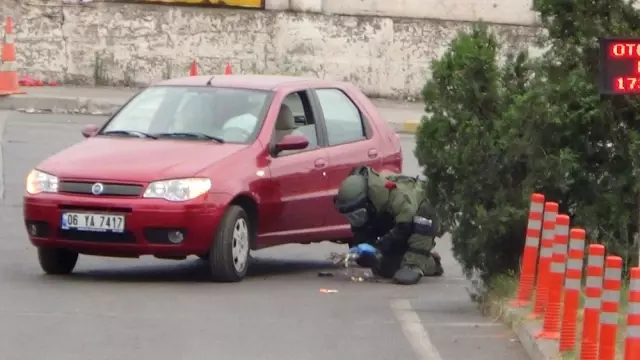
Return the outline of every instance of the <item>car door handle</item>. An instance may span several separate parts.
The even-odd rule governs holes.
[[[314,163],[315,168],[324,168],[327,164],[327,162],[323,159],[316,159]]]
[[[376,149],[369,149],[368,153],[368,157],[370,158],[374,158],[378,156],[378,153]]]

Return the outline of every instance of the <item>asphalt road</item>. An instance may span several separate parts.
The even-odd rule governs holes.
[[[442,255],[446,273],[442,278],[425,280],[417,286],[401,287],[384,283],[355,283],[338,276],[331,278],[317,277],[317,271],[330,267],[326,259],[330,251],[343,251],[343,246],[331,244],[285,246],[256,252],[251,275],[243,282],[231,285],[205,282],[203,263],[195,259],[177,262],[148,258],[126,260],[82,256],[74,274],[68,277],[43,276],[38,264],[35,250],[28,242],[22,222],[21,199],[26,173],[44,158],[82,139],[79,130],[83,124],[103,121],[98,117],[35,115],[0,112],[1,155],[0,160],[0,227],[0,358],[4,360],[135,360],[143,359],[166,360],[254,359],[277,360],[360,359],[377,360],[459,360],[528,359],[521,348],[504,326],[481,316],[469,299],[465,288],[467,284],[451,255],[449,239],[441,239],[436,247]],[[403,138],[406,174],[418,174],[418,166],[412,154],[414,144],[410,136]],[[339,290],[331,294],[319,293],[321,288]]]

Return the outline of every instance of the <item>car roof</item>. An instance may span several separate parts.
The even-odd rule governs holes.
[[[225,87],[275,91],[283,87],[296,84],[307,83],[309,86],[322,84],[327,85],[336,85],[345,83],[334,81],[327,81],[312,77],[292,76],[260,75],[208,75],[204,76],[191,76],[172,79],[161,81],[152,86],[200,86]],[[209,79],[211,81],[208,85]]]

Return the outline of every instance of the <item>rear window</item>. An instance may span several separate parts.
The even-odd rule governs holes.
[[[101,131],[134,131],[150,134],[189,133],[198,133],[222,139],[226,142],[241,143],[248,143],[254,139],[261,127],[266,111],[271,93],[267,91],[248,89],[205,87],[150,87],[141,92],[118,112]]]

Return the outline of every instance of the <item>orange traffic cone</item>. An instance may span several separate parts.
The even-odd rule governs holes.
[[[2,65],[0,65],[0,96],[25,93],[20,90],[18,80],[18,76],[15,62],[16,58],[14,40],[15,37],[13,31],[13,22],[11,17],[7,17],[5,25],[5,40],[2,49]]]
[[[196,61],[194,59],[191,64],[190,69],[189,75],[192,76],[198,76],[198,66]]]
[[[230,64],[228,63],[225,68],[224,73],[226,75],[231,75],[232,73],[232,68]]]

